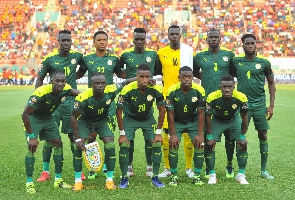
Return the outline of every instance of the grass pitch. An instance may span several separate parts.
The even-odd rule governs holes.
[[[94,186],[94,187],[77,192],[67,189],[53,188],[54,174],[54,164],[52,158],[50,167],[51,179],[41,184],[36,181],[42,170],[42,158],[41,151],[43,142],[41,142],[35,155],[36,159],[35,167],[34,180],[35,186],[37,193],[33,195],[26,194],[25,187],[26,176],[25,175],[24,158],[26,151],[26,141],[24,135],[21,114],[26,103],[30,95],[34,90],[34,86],[22,86],[0,87],[0,122],[1,148],[0,155],[1,161],[0,172],[1,176],[0,187],[0,200],[11,199],[72,199],[125,199],[151,199],[155,200],[172,199],[183,199],[187,200],[194,199],[256,199],[279,199],[283,200],[290,199],[294,199],[294,176],[293,178],[295,160],[294,153],[294,141],[295,95],[295,85],[277,85],[277,89],[275,105],[274,115],[270,122],[271,128],[268,133],[269,151],[269,156],[267,168],[270,173],[275,176],[275,180],[271,181],[265,180],[260,178],[260,161],[259,144],[256,132],[251,121],[247,134],[249,158],[246,173],[249,185],[239,185],[233,180],[229,180],[225,178],[225,173],[226,158],[224,146],[224,141],[217,144],[216,151],[216,170],[218,181],[217,185],[208,185],[207,183],[198,187],[192,184],[190,179],[185,176],[185,164],[183,156],[183,146],[180,147],[179,168],[179,173],[180,184],[176,187],[168,186],[169,178],[163,180],[167,187],[158,189],[151,185],[150,180],[144,176],[146,168],[144,152],[144,143],[141,131],[138,131],[135,141],[135,155],[134,159],[135,177],[130,178],[130,186],[126,189],[118,189],[114,191],[108,191],[104,189],[105,179],[101,171],[97,180],[87,180],[83,182],[86,186]],[[69,184],[74,184],[74,177],[71,154],[68,140],[66,135],[62,135],[62,139],[64,144],[64,158],[63,177]],[[115,182],[118,186],[120,179],[120,171],[117,155],[117,160],[115,172]],[[235,158],[234,163],[235,173],[239,169]],[[117,153],[119,148],[117,143],[118,131],[116,131],[116,147]],[[79,88],[82,92],[87,86],[80,86]],[[86,167],[83,167],[83,171],[88,174]],[[161,172],[165,166],[162,163]]]

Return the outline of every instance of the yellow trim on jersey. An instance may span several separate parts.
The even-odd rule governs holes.
[[[75,99],[80,102],[82,102],[87,99],[93,96],[93,92],[92,88],[87,88],[87,89],[78,95]]]
[[[43,61],[45,61],[47,58],[55,56],[59,54],[59,49],[55,49],[55,50],[44,57]],[[71,54],[76,53],[78,53],[83,54],[79,52],[74,50],[70,50],[69,53]]]
[[[267,60],[269,62],[270,62],[269,59],[260,54],[257,53],[256,56],[256,58]],[[236,56],[234,56],[238,58],[245,57],[245,53],[241,53],[243,54],[240,54]]]
[[[120,56],[121,57],[124,53],[128,53],[134,51],[134,47],[131,47],[131,48],[123,50]],[[145,51],[149,51],[150,52],[152,51],[157,52],[155,50],[147,48],[145,48]]]
[[[112,85],[107,85],[105,88],[104,93],[108,93],[115,92],[117,89],[117,85],[115,84],[110,84]]]
[[[233,52],[233,51],[224,47],[220,46],[220,50],[225,51]],[[199,52],[200,54],[201,53],[209,51],[209,47],[207,47],[205,48]],[[199,53],[197,53],[197,54],[198,54]]]
[[[105,52],[107,53],[103,56],[111,56],[119,58],[116,54]],[[91,52],[84,56],[85,58],[94,54],[95,55],[97,54],[95,52]],[[98,55],[98,57],[99,57],[99,56]]]
[[[202,86],[195,83],[192,83],[192,89],[199,91],[202,95],[203,96],[205,97],[205,91],[203,87]],[[174,90],[180,89],[180,86],[181,82],[177,82],[179,83],[172,85],[174,86],[169,87],[168,91],[167,92],[167,96],[169,96],[171,92],[176,91]]]
[[[48,84],[37,88],[32,94],[33,95],[40,97],[41,97],[52,92],[52,84]],[[67,90],[71,89],[71,86],[70,85],[66,83],[64,88],[63,89],[63,90]]]
[[[233,90],[233,95],[231,96],[239,100],[243,103],[246,103],[248,101],[246,95],[236,90]],[[221,90],[217,90],[217,91],[210,93],[207,98],[207,102],[209,102],[209,103],[214,100],[221,98],[222,98],[222,94]]]
[[[136,81],[129,83],[130,84],[124,86],[121,92],[121,95],[124,95],[131,91],[131,90],[138,89],[137,82],[138,81]],[[152,88],[156,90],[162,94],[162,90],[160,85],[156,85],[152,86],[148,85],[148,88]]]

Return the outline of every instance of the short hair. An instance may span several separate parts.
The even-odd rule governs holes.
[[[234,82],[234,78],[230,75],[225,75],[221,77],[220,82],[223,81],[230,81]]]
[[[104,76],[104,74],[100,72],[94,72],[91,77],[91,78],[95,76],[100,76],[100,75]]]
[[[53,72],[52,77],[52,78],[56,76],[58,74],[60,74],[65,75],[63,71],[61,70],[57,70]]]
[[[106,36],[108,40],[108,36],[106,32],[102,31],[99,31],[95,32],[95,33],[93,37],[93,40],[95,40],[95,39],[98,34],[102,34],[106,35]]]
[[[146,34],[146,30],[143,28],[135,28],[134,31],[134,33],[142,33]]]
[[[57,35],[66,34],[71,34],[71,31],[67,30],[69,29],[65,29],[58,32],[60,33]]]
[[[209,35],[209,32],[217,31],[219,34],[220,36],[220,31],[219,30],[215,28],[212,28],[207,31],[207,35]]]
[[[183,71],[192,71],[192,69],[191,68],[187,66],[184,66],[179,69],[179,74]]]
[[[140,64],[139,63],[137,70],[137,72],[141,70],[148,71],[150,71],[150,66],[148,64],[144,63]]]
[[[244,34],[241,39],[242,43],[244,43],[244,41],[246,38],[250,38],[249,37],[254,39],[255,41],[256,39],[256,38],[253,34],[249,33],[245,34]]]
[[[178,28],[180,31],[180,27],[176,25],[171,25],[168,29],[168,33],[170,29],[173,28]]]

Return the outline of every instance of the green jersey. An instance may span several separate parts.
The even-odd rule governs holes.
[[[145,48],[145,50],[143,54],[138,54],[134,51],[134,47],[123,51],[120,57],[120,66],[123,70],[124,66],[125,63],[126,65],[126,77],[127,79],[136,77],[137,70],[137,66],[140,64],[144,63],[149,65],[152,77],[154,74],[154,69],[156,64],[159,63],[159,59],[156,51],[151,49]]]
[[[119,83],[118,85],[113,84],[111,85],[107,85],[104,91],[104,95],[101,100],[96,99],[93,95],[93,89],[91,88],[86,89],[85,91],[81,93],[75,98],[74,109],[75,110],[80,112],[82,116],[78,119],[84,120],[88,122],[97,122],[101,120],[106,118],[108,115],[108,111],[112,101],[114,100],[117,94],[121,91],[122,87]]]
[[[258,104],[262,103],[265,104],[266,100],[265,89],[264,91],[265,82],[265,78],[268,78],[274,75],[271,68],[271,64],[268,59],[258,54],[253,60],[249,60],[245,58],[245,54],[240,54],[242,55],[237,56],[233,59],[233,63],[235,68],[238,83],[237,90],[245,94],[249,100],[249,104]]]
[[[97,53],[90,53],[92,54],[87,55],[83,58],[85,65],[86,66],[80,66],[79,71],[86,72],[88,69],[88,85],[89,89],[91,87],[91,83],[90,79],[91,79],[93,73],[98,72],[99,72],[105,75],[107,85],[113,84],[113,74],[119,74],[121,73],[121,69],[119,63],[119,58],[114,54],[106,53],[104,56],[100,57],[95,54]]]
[[[162,94],[162,90],[160,86],[159,85],[149,86],[148,86],[146,90],[143,94],[138,90],[137,81],[135,81],[123,87],[118,99],[117,106],[120,108],[124,108],[124,114],[129,116],[134,119],[138,121],[142,121],[147,119],[148,118],[152,115],[153,115],[153,103],[156,98],[156,103],[158,106],[165,105],[164,98]]]
[[[225,101],[222,97],[222,93],[220,89],[216,91],[211,93],[207,96],[206,105],[206,113],[213,114],[214,118],[223,121],[227,121],[232,119],[236,117],[239,113],[240,112],[244,113],[248,111],[248,100],[245,94],[242,93],[236,90],[233,90],[233,94],[231,99],[229,101]]]
[[[42,65],[38,73],[39,75],[44,77],[49,73],[51,79],[53,73],[58,70],[59,70],[63,71],[66,77],[66,80],[69,85],[73,88],[77,89],[76,76],[76,71],[77,65],[84,66],[83,55],[82,53],[76,51],[70,50],[69,56],[65,57],[61,57],[58,50],[55,50],[55,51],[46,56],[42,62]]]
[[[53,114],[53,113],[64,100],[65,102],[67,95],[68,97],[71,93],[71,89],[72,89],[70,85],[66,84],[62,92],[57,96],[53,96],[52,93],[52,84],[48,84],[37,88],[32,94],[29,99],[27,103],[27,105],[35,109],[34,110],[33,116],[34,116],[40,119],[44,119],[47,118]]]
[[[192,87],[188,93],[186,95],[180,88],[180,82],[179,82],[168,89],[166,101],[166,109],[169,110],[174,110],[174,118],[175,122],[184,123],[193,122],[197,120],[198,118],[198,113],[197,109],[200,108],[204,109],[206,104],[205,93],[205,91],[203,87],[197,84],[193,83],[192,82]]]
[[[210,94],[210,93],[219,89],[219,85],[221,77],[228,74],[231,67],[232,58],[235,56],[233,52],[223,47],[220,47],[220,49],[217,54],[213,54],[210,52],[208,47],[195,55],[194,58],[193,62],[194,66],[194,70],[202,70],[202,73],[201,84],[204,88],[206,92],[206,95]]]

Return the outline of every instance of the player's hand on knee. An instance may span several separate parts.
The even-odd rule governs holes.
[[[247,151],[247,143],[248,143],[246,139],[242,140],[239,140],[238,142],[238,146],[240,149],[240,150],[244,152]]]
[[[203,135],[196,135],[193,142],[195,147],[195,148],[199,149],[199,150],[204,148],[204,140]]]
[[[178,148],[179,146],[179,140],[177,136],[175,135],[170,135],[169,142],[169,146],[172,148]]]
[[[118,141],[120,145],[124,142],[128,144],[129,146],[129,141],[128,141],[126,136],[124,135],[120,135]]]
[[[33,154],[35,153],[37,148],[39,144],[38,140],[35,138],[31,138],[33,139],[29,139],[28,148],[32,155]]]
[[[80,139],[76,139],[75,142],[78,149],[83,150],[85,149],[85,140],[87,139],[83,138],[78,138]]]
[[[157,142],[161,142],[162,144],[163,140],[162,135],[157,134],[156,133],[155,138],[153,142],[155,144]]]
[[[216,146],[216,142],[213,140],[208,140],[207,143],[207,148],[208,152],[211,152],[215,147]]]

